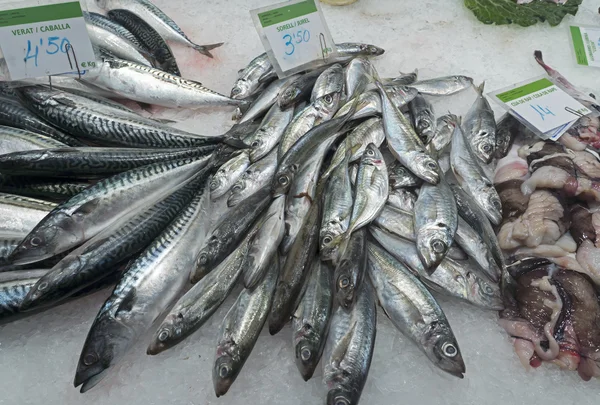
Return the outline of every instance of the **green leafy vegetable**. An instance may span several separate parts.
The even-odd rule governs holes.
[[[545,0],[534,0],[533,2],[525,4],[517,4],[517,0],[465,0],[466,7],[471,10],[480,21],[486,24],[498,24],[498,25],[514,23],[525,27],[541,22],[547,21],[552,26],[558,25],[567,14],[576,15],[579,6],[583,0],[569,0],[564,4],[557,4],[551,1]]]

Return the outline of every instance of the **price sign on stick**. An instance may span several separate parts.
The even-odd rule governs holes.
[[[600,27],[570,26],[571,40],[577,63],[584,66],[600,67]]]
[[[335,47],[324,18],[316,0],[304,0],[283,3],[251,11],[253,20],[269,57],[279,77],[285,77],[322,63],[336,53]]]
[[[9,72],[11,80],[16,80],[78,71],[95,65],[95,55],[88,34],[80,3],[76,1],[27,8],[0,10],[0,44]]]

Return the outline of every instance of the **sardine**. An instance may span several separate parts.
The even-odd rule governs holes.
[[[389,179],[389,183],[392,190],[402,189],[402,188],[419,186],[423,184],[423,180],[417,176],[399,162],[395,161],[388,166]]]
[[[299,75],[295,75],[274,81],[265,88],[260,94],[249,106],[240,119],[239,123],[255,120],[261,116],[273,106],[276,104],[278,98],[286,88],[290,82],[293,82]],[[287,108],[286,106],[281,108]]]
[[[474,259],[487,277],[494,282],[498,282],[501,273],[500,269],[496,263],[490,250],[481,235],[480,235],[469,225],[463,219],[459,217],[457,230],[455,236],[455,241],[470,257]]]
[[[293,342],[297,367],[304,380],[308,381],[312,376],[321,358],[326,341],[332,309],[333,299],[331,270],[316,256],[313,260],[305,293],[292,318]]]
[[[432,138],[434,134],[436,124],[433,107],[423,96],[417,95],[409,104],[410,109],[415,129],[417,133],[425,144],[428,144]]]
[[[314,84],[311,95],[310,102],[313,102],[329,94],[336,93],[342,93],[344,90],[344,71],[341,65],[336,63],[324,70],[317,79]]]
[[[277,102],[281,108],[285,108],[286,109],[295,105],[302,100],[307,99],[320,75],[324,72],[325,68],[319,68],[299,76],[296,76],[283,87],[277,98]],[[313,102],[318,98],[316,97],[310,102]]]
[[[246,170],[250,165],[249,152],[244,149],[241,153],[231,159],[220,167],[213,177],[210,183],[211,197],[213,200],[220,197],[230,190],[231,187]]]
[[[437,96],[446,96],[454,94],[467,89],[473,86],[473,79],[465,76],[449,76],[445,77],[442,77],[418,81],[409,86],[417,89],[419,93],[426,95]]]
[[[423,284],[414,276],[412,272],[383,249],[374,243],[368,243],[369,261],[368,272],[381,306],[396,328],[415,343],[434,365],[454,376],[462,378],[466,368],[458,344],[446,317],[442,309],[435,299]]]
[[[125,9],[135,14],[154,27],[159,34],[167,41],[175,42],[189,47],[194,49],[200,53],[211,58],[213,57],[209,50],[219,47],[224,43],[205,45],[197,45],[191,41],[177,24],[161,10],[148,0],[95,0],[96,5],[101,8],[108,11],[115,9]]]
[[[278,276],[279,265],[277,256],[273,261],[264,279],[252,290],[246,289],[242,291],[235,302],[226,315],[221,326],[213,369],[213,381],[216,397],[224,396],[237,377],[250,354],[261,332],[268,315]]]
[[[447,114],[437,119],[435,131],[431,140],[427,147],[427,149],[431,156],[439,159],[446,151],[451,142],[454,129],[458,124],[459,118],[452,114]]]
[[[250,158],[252,162],[256,162],[273,150],[280,140],[284,132],[294,117],[294,109],[290,108],[283,110],[275,103],[265,116],[256,131],[244,139],[244,141],[250,149]],[[277,159],[277,152],[275,156]]]
[[[382,107],[381,98],[375,90],[371,90],[363,93],[358,96],[359,101],[357,106],[356,111],[352,117],[353,120],[381,115],[382,111]],[[386,86],[387,91],[393,104],[399,109],[409,104],[412,99],[418,94],[417,90],[408,87],[400,86]],[[337,111],[336,116],[342,116],[348,112],[354,100],[352,98]]]
[[[275,172],[277,164],[277,159],[276,150],[272,150],[268,155],[248,167],[245,172],[241,174],[230,190],[231,192],[227,200],[227,206],[233,207],[259,190],[269,185]]]
[[[462,121],[462,129],[468,144],[471,150],[481,163],[489,164],[493,157],[496,146],[496,124],[493,111],[483,93],[485,81],[477,89],[477,98]]]
[[[376,73],[374,68],[369,59],[359,56],[350,61],[350,63],[346,66],[344,74],[345,76],[346,91],[348,99],[352,99],[357,95],[356,92],[357,89],[365,88],[371,82],[373,77]]]
[[[231,91],[231,97],[238,100],[245,99],[256,93],[262,83],[266,82],[274,77],[275,73],[274,69],[266,53],[262,53],[262,54],[253,59],[244,69],[240,71],[239,76]]]

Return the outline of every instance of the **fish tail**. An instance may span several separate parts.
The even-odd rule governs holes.
[[[476,90],[480,96],[484,96],[483,95],[485,85],[485,81],[483,81],[480,85],[476,87]]]
[[[208,57],[213,58],[213,56],[210,52],[210,50],[214,49],[223,45],[225,43],[215,43],[217,44],[202,45],[198,45],[194,44],[193,47],[196,50],[200,53]]]

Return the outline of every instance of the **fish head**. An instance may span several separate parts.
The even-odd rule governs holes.
[[[338,110],[340,106],[342,98],[342,92],[333,92],[323,96],[315,101],[313,105],[318,112],[321,117],[327,117],[331,118]]]
[[[57,255],[79,244],[85,238],[77,214],[69,215],[61,211],[49,215],[27,235],[9,257],[10,262],[17,265],[37,262]]]
[[[164,351],[174,346],[183,340],[187,336],[184,336],[182,331],[189,329],[185,327],[185,318],[182,312],[170,313],[164,320],[156,332],[150,344],[147,349],[147,354],[151,355],[155,355]]]
[[[353,301],[354,303],[356,292],[356,284],[351,275],[352,272],[349,268],[355,264],[346,259],[343,259],[338,263],[336,271],[335,290],[338,301],[344,308],[351,308]]]
[[[504,306],[501,290],[498,284],[488,282],[487,280],[473,273],[469,272],[467,276],[468,280],[467,279],[471,299],[475,301],[480,307],[492,310],[502,310]]]
[[[277,172],[273,178],[271,188],[273,197],[275,197],[286,194],[290,188],[295,175],[299,171],[299,166],[295,164],[287,165],[277,170]]]
[[[133,329],[122,324],[107,311],[96,319],[88,335],[80,356],[74,381],[75,388],[83,383],[82,392],[84,392],[96,385],[103,377],[107,369],[120,360],[135,340],[134,331]]]
[[[490,136],[490,131],[482,127],[477,133],[474,138],[474,151],[479,157],[483,161],[488,165],[491,161],[495,152],[495,136]]]
[[[338,259],[340,256],[340,250],[345,230],[341,223],[337,221],[331,221],[325,225],[325,229],[321,232],[320,241],[320,255],[323,260],[337,263]]]
[[[414,173],[415,175],[431,184],[438,184],[440,180],[440,169],[439,165],[436,160],[431,157],[427,153],[423,152],[424,153],[417,153],[414,157],[414,164],[418,173]]]
[[[422,262],[429,271],[433,272],[446,255],[452,243],[452,234],[448,228],[444,226],[434,226],[430,227],[423,227],[417,231],[417,239],[416,243],[419,256]]]
[[[238,79],[234,85],[231,91],[231,98],[236,99],[242,99],[247,98],[250,94],[250,83],[246,80],[242,79]]]
[[[267,141],[266,143],[264,139],[268,138],[272,132],[272,127],[262,127],[257,130],[255,134],[250,141],[248,145],[250,149],[249,155],[252,162],[256,162],[257,161],[268,153],[271,147]]]
[[[473,85],[473,80],[471,77],[460,75],[455,75],[457,76],[452,76],[453,79],[456,84],[462,87],[469,87]]]
[[[354,391],[347,390],[341,387],[336,387],[328,391],[326,403],[328,405],[351,405],[358,404],[359,396],[357,391],[353,390]]]
[[[450,374],[463,379],[466,368],[457,342],[450,327],[447,322],[439,321],[433,321],[428,327],[423,336],[424,341],[423,345],[426,354],[436,366]]]
[[[302,89],[294,84],[291,84],[284,89],[278,96],[278,103],[281,109],[289,107],[295,103],[302,93]]]
[[[201,280],[201,279],[213,269],[218,241],[218,235],[211,235],[210,239],[206,243],[204,247],[200,252],[196,260],[195,267],[191,274],[190,278],[190,282],[194,284]]]
[[[385,51],[384,49],[370,44],[359,44],[359,53],[360,55],[369,56],[378,56],[382,55]]]
[[[246,188],[246,179],[239,179],[230,189],[231,193],[228,198],[227,203],[228,207],[232,207],[236,205],[243,200],[247,196],[243,193]]]
[[[236,344],[232,340],[219,343],[219,344],[213,369],[213,383],[216,396],[219,397],[226,394],[240,372],[243,365],[243,361],[244,357]]]
[[[312,376],[320,360],[321,340],[310,324],[304,324],[301,330],[297,332],[295,339],[295,354],[297,367],[305,381],[308,381]]]
[[[95,4],[100,8],[102,9],[106,9],[107,8],[108,2],[110,0],[95,0]]]
[[[394,189],[399,189],[403,187],[407,187],[418,186],[422,181],[409,170],[405,167],[400,164],[401,163],[396,162],[393,167],[389,167],[389,180],[390,186]]]
[[[385,168],[386,166],[382,153],[376,145],[370,142],[365,149],[361,160],[361,164],[373,166],[379,168]]]

